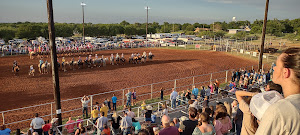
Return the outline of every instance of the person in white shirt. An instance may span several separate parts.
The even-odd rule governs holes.
[[[100,118],[97,119],[97,128],[101,129],[99,130],[97,130],[97,135],[101,135],[102,130],[104,129],[104,125],[107,125],[108,124],[108,120],[107,117],[104,116],[104,112],[101,112],[100,114]]]
[[[176,98],[178,95],[178,94],[174,88],[172,89],[173,91],[170,96],[171,103],[171,107],[174,108],[176,108]]]
[[[300,92],[300,48],[290,48],[285,51],[277,58],[276,65],[274,68],[274,71],[272,81],[276,84],[282,85],[282,90],[285,98],[280,100],[268,107],[268,108],[262,116],[261,121],[255,135],[299,135],[300,133]]]
[[[39,116],[37,112],[35,115],[35,118],[31,121],[30,126],[33,130],[33,132],[37,132],[39,135],[43,135],[41,134],[43,133],[42,126],[45,125],[45,123],[43,119],[39,117],[37,116]]]
[[[81,100],[82,104],[83,112],[82,110],[83,114],[83,118],[87,118],[86,119],[88,118],[88,103],[90,102],[89,97],[84,95]],[[84,112],[86,116],[84,117]]]

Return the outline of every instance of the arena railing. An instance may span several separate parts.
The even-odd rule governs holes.
[[[167,83],[173,83],[174,81],[174,86],[168,86],[164,87],[166,92],[164,93],[166,94],[170,93],[173,87],[174,88],[178,89],[185,88],[189,88],[193,85],[206,84],[210,82],[214,79],[223,80],[224,82],[228,82],[228,78],[232,76],[227,74],[229,73],[228,72],[233,70],[240,69],[242,68],[236,68],[234,69],[230,69],[217,72],[204,74],[200,75],[185,77],[171,80],[165,81],[149,84],[133,87],[121,89],[119,90],[111,91],[99,93],[97,94],[89,95],[90,99],[90,103],[89,107],[92,108],[89,110],[92,110],[93,105],[94,107],[93,97],[101,95],[110,94],[112,94],[118,92],[122,92],[122,99],[119,95],[118,103],[118,105],[121,101],[123,106],[124,105],[126,100],[125,95],[125,90],[128,90],[140,88],[150,87],[150,89],[149,93],[138,94],[137,98],[138,97],[146,98],[144,97],[148,95],[150,100],[155,96],[152,96],[160,92],[161,91],[157,89],[159,88],[154,88],[155,85],[163,85]],[[11,122],[5,122],[5,113],[12,113],[16,111],[35,108],[39,107],[50,106],[51,111],[40,117],[49,117],[53,118],[53,115],[55,115],[54,108],[53,106],[54,102],[49,102],[51,103],[46,103],[32,106],[15,109],[0,112],[2,115],[2,123],[6,125],[12,125],[18,123],[32,120],[34,118],[22,119]],[[62,104],[69,101],[78,102],[79,99],[79,104],[77,108],[69,110],[63,111],[61,112],[64,113],[68,113],[78,111],[82,109],[80,99],[83,97],[78,97],[76,98],[68,99],[60,101],[62,102]],[[192,81],[190,80],[190,83],[183,83],[189,85],[184,85],[178,86],[178,81],[184,80],[188,80],[186,79],[192,79]],[[207,77],[209,81],[196,81],[195,79],[198,77],[204,77],[206,76]],[[255,69],[253,68],[257,66],[250,66],[246,67],[243,68],[251,69]],[[221,77],[219,76],[224,76],[224,72],[225,73],[225,77]],[[213,77],[215,73],[216,77]],[[160,96],[156,96],[154,97],[158,97]]]

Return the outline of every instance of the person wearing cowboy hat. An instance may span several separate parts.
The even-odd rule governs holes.
[[[58,122],[58,118],[53,118],[51,121],[51,126],[52,124],[51,128],[53,131],[53,135],[55,135],[57,130]]]
[[[144,114],[145,120],[149,125],[151,122],[152,108],[152,106],[148,105],[146,108],[147,112],[146,110],[146,113]]]

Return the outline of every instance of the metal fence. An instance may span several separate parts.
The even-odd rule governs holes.
[[[242,68],[248,70],[253,69],[257,69],[257,66],[250,66],[248,67],[240,67],[235,69],[231,69],[217,72],[181,78],[160,82],[122,89],[118,90],[103,92],[97,94],[89,95],[90,99],[90,104],[89,115],[95,102],[101,103],[107,98],[111,98],[113,94],[118,98],[117,105],[125,105],[126,101],[125,95],[129,89],[131,92],[134,88],[137,93],[137,99],[140,100],[150,99],[160,97],[160,88],[165,88],[164,95],[167,95],[171,93],[172,88],[176,88],[176,90],[180,91],[192,88],[192,85],[196,85],[196,87],[200,88],[200,86],[207,86],[216,79],[220,82],[227,82],[231,80],[231,71]],[[55,110],[54,102],[49,102],[51,103],[46,103],[32,106],[15,109],[0,112],[2,117],[2,123],[13,129],[20,128],[24,128],[28,127],[29,123],[33,119],[34,113],[39,113],[41,117],[45,120],[49,119],[49,120],[53,118],[56,113]],[[81,101],[80,101],[82,97],[76,97],[78,98],[67,99],[61,101],[62,109],[62,117],[67,118],[70,116],[75,116],[82,115]]]

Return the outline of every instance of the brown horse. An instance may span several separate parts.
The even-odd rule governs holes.
[[[18,66],[14,66],[13,69],[14,74],[17,75],[20,69],[21,68],[17,65]]]

